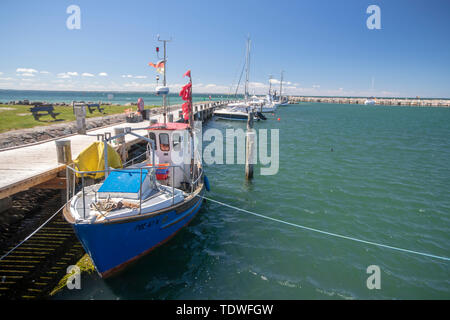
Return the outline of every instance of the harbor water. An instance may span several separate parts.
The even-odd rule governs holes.
[[[211,164],[204,166],[212,189],[207,197],[247,210],[285,221],[374,242],[446,257],[450,257],[450,110],[446,108],[367,106],[360,105],[303,103],[278,108],[276,115],[268,114],[268,120],[255,123],[255,128],[279,129],[279,170],[276,175],[260,176],[260,165],[255,165],[255,176],[252,182],[245,182],[244,165]],[[332,237],[263,219],[207,201],[195,219],[171,240],[115,276],[104,280],[96,274],[82,274],[80,290],[63,289],[54,299],[381,299],[450,299],[450,262]],[[245,122],[209,121],[202,129],[215,128],[224,132],[230,128],[245,128]],[[367,268],[373,265],[380,267],[380,289],[369,289]]]

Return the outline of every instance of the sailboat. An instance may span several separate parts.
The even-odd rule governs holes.
[[[188,123],[166,123],[166,112],[164,112],[164,122],[151,125],[145,128],[149,134],[139,135],[130,128],[125,128],[124,133],[103,139],[105,147],[102,156],[105,170],[83,171],[77,166],[68,167],[75,177],[81,177],[81,191],[69,190],[68,195],[72,193],[72,197],[64,209],[64,217],[72,226],[85,251],[89,254],[96,269],[101,277],[109,277],[133,262],[169,240],[195,217],[202,205],[205,185],[209,186],[207,179],[204,175],[199,152],[195,147],[196,132],[193,127],[192,92],[189,90],[187,111]],[[145,154],[145,161],[118,169],[109,168],[108,161],[112,157],[109,143],[117,139],[123,139],[125,135],[135,136],[147,142],[147,150]],[[165,69],[163,85],[158,91],[163,97],[163,108],[167,110],[166,97],[168,91]],[[93,174],[102,176],[96,183],[88,186],[84,183],[86,177]],[[164,41],[164,63],[166,63],[166,40],[162,40],[158,41]]]
[[[230,120],[247,121],[249,116],[249,112],[256,111],[253,114],[254,120],[266,119],[260,112],[254,110],[254,107],[249,104],[249,96],[248,92],[249,74],[250,52],[251,41],[248,37],[247,41],[246,54],[246,61],[245,65],[246,69],[246,75],[244,101],[242,102],[233,103],[229,104],[223,108],[214,111],[214,115],[217,119]]]
[[[283,80],[284,71],[281,71],[280,82],[279,96],[275,103],[278,105],[276,106],[284,106],[288,105],[288,101],[287,97],[284,97],[282,96]]]

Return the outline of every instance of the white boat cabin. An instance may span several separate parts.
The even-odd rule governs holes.
[[[193,144],[191,140],[188,128],[188,124],[182,123],[166,123],[165,125],[161,123],[158,123],[150,126],[148,130],[148,138],[154,141],[155,149],[155,163],[160,165],[156,171],[158,182],[164,185],[171,186],[173,180],[175,188],[182,188],[186,186],[182,184],[189,182],[189,174],[193,148]],[[180,168],[170,168],[167,170],[168,174],[164,174],[164,165],[173,165],[182,167]],[[152,156],[148,156],[149,162],[151,162]]]

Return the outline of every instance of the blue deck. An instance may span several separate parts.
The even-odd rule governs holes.
[[[126,170],[124,171],[114,171],[110,173],[101,186],[98,191],[99,192],[124,193],[138,193],[140,189],[140,185],[139,181],[141,174],[141,170]],[[148,173],[148,170],[142,170],[142,182],[144,181]]]

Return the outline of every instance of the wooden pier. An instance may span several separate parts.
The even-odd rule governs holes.
[[[4,259],[0,261],[0,299],[26,299],[45,298],[64,275],[68,266],[73,265],[84,255],[83,249],[77,240],[72,228],[57,214],[50,222]],[[46,189],[61,189],[64,193],[66,186],[65,179],[65,165],[58,162],[58,155],[55,140],[36,144],[0,151],[0,207],[8,205],[11,195],[33,188]],[[112,134],[120,128],[129,127],[137,129],[144,128],[154,121],[163,122],[163,114],[152,114],[150,119],[135,123],[121,123],[89,131],[86,135],[80,134],[64,137],[64,140],[70,140],[72,159],[76,158],[81,151],[97,140],[97,135]],[[232,101],[218,101],[216,102],[198,102],[194,104],[194,116],[196,120],[204,122],[211,118],[215,109]],[[167,119],[173,122],[181,120],[181,105],[176,105],[168,108]],[[127,149],[144,141],[128,134],[125,138],[125,145]],[[7,248],[0,248],[0,257],[13,248],[11,246]],[[144,129],[135,131],[139,135],[146,135],[147,131]],[[57,210],[53,207],[48,213],[52,214]],[[55,201],[53,198],[47,201]]]
[[[375,98],[375,105],[398,106],[408,106],[431,107],[450,107],[450,99],[431,99],[409,98]],[[327,103],[340,104],[359,104],[363,105],[368,98],[353,97],[355,98],[345,97],[319,97],[297,96],[288,96],[289,103],[294,104],[301,102]]]

